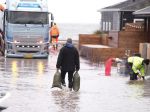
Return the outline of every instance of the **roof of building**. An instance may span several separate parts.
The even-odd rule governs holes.
[[[114,5],[103,8],[97,11],[100,11],[98,12],[111,11],[134,11],[144,8],[148,6],[150,6],[150,0],[127,0],[123,2],[121,2],[119,3]]]
[[[129,11],[136,11],[144,8],[148,6],[150,6],[150,0],[139,0],[139,1],[132,4],[126,7],[122,8],[122,10]]]
[[[146,7],[142,9],[136,11],[132,14],[139,15],[146,15],[144,14],[148,15],[146,14],[150,15],[150,6]]]

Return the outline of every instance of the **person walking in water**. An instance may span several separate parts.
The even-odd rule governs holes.
[[[54,23],[50,30],[50,34],[51,40],[50,38],[50,43],[54,44],[53,45],[54,50],[56,50],[58,47],[58,41],[59,33],[60,33],[58,28],[56,24],[57,23]]]
[[[75,71],[79,71],[80,67],[80,63],[78,50],[74,47],[72,43],[72,39],[70,38],[68,38],[66,43],[60,50],[57,60],[56,68],[59,69],[61,69],[61,82],[63,86],[66,86],[65,80],[65,76],[67,72],[68,74],[68,83],[69,81],[68,86],[71,91],[72,90],[73,84],[73,74]]]
[[[132,56],[127,58],[129,59],[127,60],[128,64],[130,79],[131,80],[137,80],[138,79],[137,76],[140,78],[142,78],[144,81],[145,77],[145,65],[149,65],[149,61],[150,61],[149,59],[145,59],[138,56]]]

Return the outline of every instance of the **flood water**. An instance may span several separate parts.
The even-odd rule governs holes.
[[[2,111],[5,112],[150,112],[150,79],[146,79],[146,81],[140,81],[130,82],[129,77],[117,74],[116,68],[112,68],[112,76],[104,76],[104,66],[102,65],[97,66],[88,62],[87,60],[80,58],[81,64],[81,69],[79,72],[81,79],[81,87],[79,92],[69,91],[66,87],[62,90],[55,88],[51,88],[54,74],[56,70],[55,68],[57,53],[53,51],[50,55],[48,59],[22,59],[8,58],[0,57],[0,92],[8,92],[12,95],[10,97],[0,104],[0,106],[4,106],[8,108]],[[66,79],[67,82],[67,76]]]

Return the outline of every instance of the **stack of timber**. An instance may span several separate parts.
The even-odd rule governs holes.
[[[115,48],[103,45],[95,45],[85,44],[81,46],[80,49],[80,54],[83,58],[84,57],[92,62],[97,63],[105,62],[106,60],[110,58],[114,58],[118,57],[121,58],[125,56],[125,49],[123,48]]]
[[[144,27],[142,23],[126,23],[125,26],[125,31],[144,31]]]
[[[124,48],[120,48],[112,47],[108,45],[108,38],[106,34],[105,35],[101,35],[100,37],[100,35],[80,34],[79,37],[79,45],[80,55],[85,58],[89,60],[94,63],[98,63],[105,62],[107,59],[112,58],[116,58],[116,57],[120,58],[125,57],[125,55],[126,49]]]
[[[99,35],[85,34],[80,34],[79,37],[79,47],[80,55],[85,58],[86,58],[91,61],[95,63],[105,62],[107,59],[112,58],[124,58],[133,54],[134,53],[138,53],[139,51],[139,44],[140,40],[137,37],[135,38],[129,36],[123,36],[125,37],[124,39],[122,35],[121,39],[120,37],[119,39],[117,35],[121,35],[120,32],[115,32],[117,33],[113,33],[113,35],[108,37],[108,35]],[[131,42],[127,41],[129,37],[130,37],[130,41],[133,41]],[[136,39],[136,42],[132,42],[135,41]],[[129,51],[131,52],[128,52]]]

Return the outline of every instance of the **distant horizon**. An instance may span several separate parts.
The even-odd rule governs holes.
[[[80,22],[56,22],[56,24],[78,24],[83,25],[81,24],[85,25],[89,25],[87,24],[91,25],[94,24],[95,25],[99,25],[96,23],[92,23],[88,22],[90,23],[82,22],[84,23]],[[100,24],[100,23],[99,22],[99,24]]]
[[[100,26],[97,24],[79,24],[75,23],[71,24],[69,23],[70,24],[66,23],[59,24],[58,22],[58,25],[57,25],[60,31],[60,34],[59,39],[63,40],[68,38],[69,37],[70,37],[74,40],[78,40],[79,34],[92,34],[96,31],[100,29]]]

